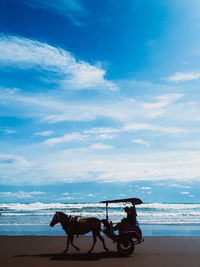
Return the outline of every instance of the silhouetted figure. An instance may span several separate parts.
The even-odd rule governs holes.
[[[136,220],[137,214],[135,206],[130,206],[132,207],[128,207],[127,212],[127,223],[132,226],[135,226],[136,224]]]
[[[136,210],[134,205],[130,207],[128,206],[125,207],[124,210],[127,214],[127,217],[122,219],[120,223],[117,224],[114,228],[114,230],[119,230],[119,234],[122,234],[123,232],[124,227],[129,226],[136,226],[137,222],[136,219],[137,215]]]
[[[66,233],[68,237],[67,240],[67,244],[66,249],[62,252],[64,253],[68,250],[69,246],[69,242],[76,250],[80,251],[78,250],[80,249],[73,244],[74,235],[82,235],[86,234],[91,231],[92,231],[93,239],[93,244],[90,250],[88,251],[90,252],[92,251],[95,245],[97,238],[98,237],[101,241],[105,250],[108,251],[108,250],[105,245],[104,238],[100,235],[101,227],[101,221],[98,219],[93,217],[87,218],[79,218],[78,216],[72,217],[71,215],[69,216],[61,212],[56,212],[54,215],[50,225],[52,228],[55,224],[59,223],[61,224],[63,229]]]

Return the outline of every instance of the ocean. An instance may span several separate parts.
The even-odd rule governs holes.
[[[100,219],[105,218],[105,204],[97,203],[42,203],[38,202],[34,203],[4,203],[0,204],[0,235],[66,235],[59,224],[52,229],[49,224],[55,212],[60,211],[73,216],[77,215],[84,217],[96,217]],[[148,203],[136,206],[137,210],[137,217],[144,236],[200,236],[200,204],[180,204],[158,203]],[[115,223],[120,221],[126,215],[123,209],[124,205],[120,203],[109,204],[109,219]]]

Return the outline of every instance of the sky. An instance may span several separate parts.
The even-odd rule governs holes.
[[[52,202],[87,202],[128,197],[139,197],[148,202],[173,202],[188,203],[199,202],[200,170],[200,52],[200,4],[198,0],[122,0],[28,0],[0,0],[0,187],[0,202],[31,202],[35,201]]]

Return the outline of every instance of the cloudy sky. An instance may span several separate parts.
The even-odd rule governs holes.
[[[47,201],[97,201],[103,198],[140,197],[147,201],[195,202],[199,201],[200,170],[200,36],[200,4],[198,0],[170,0],[166,1],[156,0],[56,0],[0,0],[0,182],[1,186],[0,201],[33,201],[38,200]]]

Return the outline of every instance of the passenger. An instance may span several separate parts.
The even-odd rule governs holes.
[[[135,226],[136,224],[136,220],[137,214],[136,209],[134,204],[133,206],[129,207],[127,213],[127,223],[132,226]]]
[[[126,226],[135,226],[137,222],[136,218],[137,214],[136,211],[135,206],[130,206],[132,207],[126,206],[124,209],[127,214],[127,217],[122,219],[120,223],[117,224],[114,228],[114,230],[119,230],[119,234],[123,233],[123,228]]]

